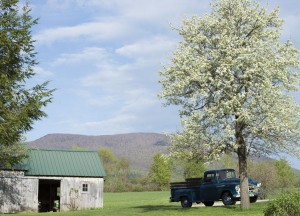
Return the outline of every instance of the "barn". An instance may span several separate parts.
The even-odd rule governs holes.
[[[6,169],[2,168],[0,171],[0,213],[33,212],[66,211],[93,208],[103,208],[103,192],[105,172],[97,152],[93,151],[46,150],[28,150],[28,158],[18,165],[13,169]]]

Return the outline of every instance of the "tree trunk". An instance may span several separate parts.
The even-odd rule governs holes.
[[[237,146],[238,146],[237,150],[239,165],[240,185],[241,205],[241,209],[249,209],[250,207],[250,203],[248,187],[248,183],[247,164],[247,149],[246,144],[244,140],[242,131],[244,124],[237,121],[235,131]],[[236,119],[238,118],[237,116]]]
[[[246,146],[242,147],[239,147],[238,150],[239,170],[240,178],[240,186],[241,204],[241,208],[244,209],[249,209],[250,207],[249,194],[248,187],[248,182],[247,165],[247,161]]]

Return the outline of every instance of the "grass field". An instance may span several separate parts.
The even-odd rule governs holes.
[[[263,216],[263,211],[266,207],[268,203],[256,203],[251,205],[251,209],[246,211],[240,210],[240,206],[238,205],[228,207],[222,206],[208,207],[204,207],[201,205],[195,205],[189,209],[182,209],[179,203],[171,203],[168,201],[169,197],[169,192],[133,192],[129,193],[105,193],[104,202],[104,209],[97,209],[80,211],[76,211],[57,213],[44,213],[16,214],[19,216],[36,216],[40,215],[45,216],[96,216],[104,215],[113,216],[125,215],[128,216],[141,215],[158,216],[162,215],[173,216],[180,216],[184,215],[189,216],[198,215],[213,216],[228,215],[232,216],[245,215],[257,215]]]

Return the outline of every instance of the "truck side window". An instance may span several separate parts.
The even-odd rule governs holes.
[[[207,173],[204,180],[206,182],[213,182],[215,179],[215,173]]]
[[[227,177],[227,172],[225,171],[220,171],[219,174],[219,178],[222,179],[226,179]]]

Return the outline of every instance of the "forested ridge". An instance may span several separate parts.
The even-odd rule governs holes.
[[[50,134],[33,141],[27,143],[28,146],[32,148],[53,149],[70,149],[73,147],[81,147],[90,150],[98,150],[99,148],[106,147],[113,151],[116,156],[120,158],[123,157],[129,161],[130,165],[133,169],[144,170],[148,170],[151,163],[153,154],[157,152],[166,153],[168,152],[168,146],[170,145],[170,141],[166,135],[157,133],[129,133],[127,134],[108,135],[90,136],[85,135],[65,134]]]

